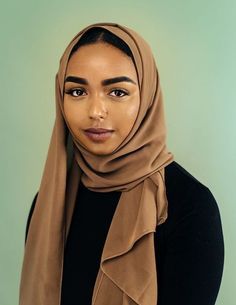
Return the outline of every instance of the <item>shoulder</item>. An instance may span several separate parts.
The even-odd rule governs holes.
[[[165,176],[167,191],[174,191],[177,196],[177,194],[181,195],[190,193],[190,191],[193,191],[197,189],[199,190],[206,191],[209,189],[208,188],[188,171],[178,163],[174,161],[165,167]]]
[[[168,202],[168,216],[165,222],[158,226],[154,236],[155,240],[155,251],[158,264],[157,272],[158,276],[159,294],[160,304],[173,304],[177,300],[182,304],[215,304],[222,277],[224,261],[224,240],[219,211],[216,201],[210,190],[185,169],[176,162],[173,162],[165,168],[166,190]]]
[[[168,214],[169,222],[176,222],[180,221],[185,217],[191,215],[195,215],[200,220],[205,218],[209,219],[213,217],[220,217],[219,209],[216,200],[213,195],[209,188],[202,183],[189,172],[179,164],[175,160],[172,163],[165,167],[165,173],[166,193],[168,201]]]

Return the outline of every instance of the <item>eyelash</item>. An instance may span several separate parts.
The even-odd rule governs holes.
[[[73,95],[74,90],[75,91],[78,91],[85,92],[85,90],[81,88],[76,88],[78,89],[70,89],[65,91],[65,93],[71,95],[73,97],[79,97],[83,95],[76,95],[78,96]],[[122,92],[122,93],[124,95],[120,96],[115,95],[114,97],[122,98],[123,97],[127,95],[129,95],[128,92],[122,89],[114,88],[116,89],[111,90],[111,92],[117,91]]]
[[[66,90],[65,93],[70,95],[74,97],[77,97],[79,96],[74,96],[73,93],[73,92],[78,91],[85,91],[81,89],[68,89],[70,90]],[[80,96],[82,95],[78,95]]]

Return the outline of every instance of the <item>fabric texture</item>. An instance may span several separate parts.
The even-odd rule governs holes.
[[[224,242],[219,209],[215,199],[208,188],[201,183],[175,161],[165,167],[165,181],[168,204],[168,218],[164,223],[158,226],[154,236],[155,251],[157,264],[158,292],[158,305],[214,305],[217,297],[222,277],[224,260]],[[116,191],[103,193],[89,190],[80,181],[79,190],[75,206],[65,249],[63,273],[61,305],[86,305],[91,304],[92,293],[98,270],[102,251],[110,224],[121,193]],[[26,236],[34,209],[37,193],[31,206],[26,227]],[[90,210],[95,211],[91,216]]]
[[[136,32],[126,27],[113,23],[97,23],[87,27],[78,33],[69,44],[61,58],[58,72],[56,76],[56,116],[46,161],[40,185],[35,209],[29,229],[22,268],[20,287],[20,305],[60,305],[64,249],[73,212],[78,187],[80,179],[87,188],[101,192],[118,191],[122,192],[109,229],[103,250],[100,265],[93,292],[92,305],[129,305],[133,304],[152,305],[157,305],[158,293],[154,241],[154,235],[157,226],[166,221],[167,217],[167,200],[165,187],[164,172],[165,167],[173,161],[173,154],[168,151],[166,145],[166,129],[164,117],[163,101],[158,72],[150,47]],[[63,107],[64,80],[68,61],[71,50],[84,32],[94,26],[100,26],[110,31],[125,41],[133,53],[139,84],[141,102],[138,115],[133,127],[126,139],[110,154],[102,156],[92,154],[81,145],[73,134],[65,117]]]

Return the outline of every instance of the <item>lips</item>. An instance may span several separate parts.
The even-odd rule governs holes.
[[[106,140],[111,137],[111,136],[114,131],[115,130],[100,128],[91,128],[84,130],[86,136],[91,140],[95,142],[102,142]]]
[[[111,129],[97,128],[90,128],[85,130],[86,132],[95,133],[102,133],[114,131]]]

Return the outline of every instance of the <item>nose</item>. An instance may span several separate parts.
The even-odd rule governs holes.
[[[92,99],[94,100],[89,103],[88,115],[89,113],[89,118],[94,119],[102,119],[106,118],[106,117],[108,113],[105,103],[100,99],[96,98],[98,99]]]

